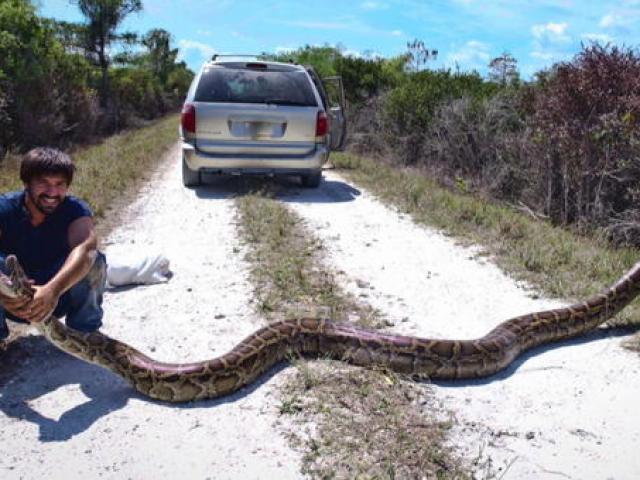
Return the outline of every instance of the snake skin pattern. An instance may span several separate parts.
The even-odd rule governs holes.
[[[640,262],[611,287],[585,301],[567,307],[522,315],[503,322],[483,337],[473,340],[428,339],[379,332],[323,319],[306,318],[276,322],[257,330],[224,355],[213,359],[194,363],[176,364],[158,362],[130,346],[99,332],[83,333],[70,329],[52,316],[37,325],[42,334],[58,348],[83,360],[105,367],[125,379],[139,392],[154,399],[171,402],[183,402],[212,398],[229,394],[252,382],[274,365],[294,355],[337,359],[361,366],[382,366],[399,373],[431,379],[469,379],[489,376],[507,367],[514,359],[527,350],[540,345],[578,336],[596,328],[630,303],[640,292]],[[10,296],[33,295],[16,257],[8,257],[7,264],[12,279],[0,277],[0,292]]]

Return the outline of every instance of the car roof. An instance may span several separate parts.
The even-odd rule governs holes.
[[[203,69],[219,66],[219,67],[238,68],[250,68],[250,64],[261,64],[265,65],[270,69],[282,71],[295,71],[297,70],[304,71],[305,67],[299,64],[264,60],[257,58],[241,58],[247,56],[226,56],[221,58],[215,54],[212,59],[203,65]]]

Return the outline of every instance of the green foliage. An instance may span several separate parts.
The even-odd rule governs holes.
[[[123,69],[103,69],[109,60],[106,54],[107,43],[116,39],[129,44],[137,40],[137,34],[116,32],[117,24],[128,14],[137,10],[142,4],[138,1],[95,0],[76,3],[94,18],[94,23],[80,24],[52,20],[39,17],[31,0],[2,0],[0,4],[0,159],[8,148],[23,147],[46,144],[64,146],[110,130],[115,126],[127,126],[133,117],[152,118],[177,105],[185,94],[193,75],[183,62],[176,63],[177,49],[171,49],[169,32],[156,29],[144,36],[142,41],[147,51],[140,54],[127,54],[131,62]],[[101,110],[98,105],[96,91],[107,92],[109,108]],[[103,88],[112,75],[115,83],[113,95]],[[95,21],[100,21],[106,30],[98,34],[99,26]]]
[[[335,63],[337,58],[342,55],[337,48],[326,45],[322,47],[314,47],[307,45],[294,51],[273,55],[265,54],[265,56],[276,61],[285,62],[291,62],[303,65],[312,65],[321,77],[336,75]]]
[[[162,96],[162,87],[159,79],[149,71],[144,69],[128,67],[123,67],[119,68],[113,68],[110,72],[114,97],[118,105],[128,111],[129,115],[133,115],[148,119],[152,119],[165,111],[165,105]]]
[[[128,43],[133,43],[136,37],[132,34],[117,35],[116,31],[121,22],[130,14],[142,10],[142,0],[75,0],[74,3],[78,6],[86,21],[83,34],[84,47],[89,55],[101,69],[102,76],[100,84],[100,98],[102,107],[106,107],[109,101],[109,81],[108,70],[110,63],[108,51],[113,41],[122,40]]]
[[[338,75],[342,76],[345,93],[348,101],[357,104],[380,93],[385,90],[399,84],[404,74],[404,69],[407,59],[403,56],[389,59],[375,58],[363,58],[343,55],[341,48],[333,47],[326,45],[322,47],[312,47],[308,45],[295,51],[277,55],[265,55],[265,57],[282,62],[293,62],[304,65],[312,65],[321,77]]]
[[[165,90],[173,95],[177,99],[182,99],[186,94],[194,77],[194,73],[189,69],[184,62],[180,62],[172,69],[168,75]]]
[[[87,62],[79,55],[66,53],[62,44],[58,41],[54,24],[38,17],[32,4],[25,0],[8,0],[0,4],[0,121],[4,127],[0,133],[0,145],[8,146],[14,143],[41,144],[62,138],[74,139],[83,135],[78,126],[81,121],[90,125],[95,118],[92,93],[86,86],[89,69]]]
[[[166,30],[160,29],[152,29],[142,38],[142,43],[148,50],[147,56],[150,70],[164,86],[167,82],[168,76],[175,67],[175,63],[178,53],[178,49],[171,49],[170,45],[171,41],[171,35]]]
[[[477,100],[489,97],[497,91],[498,87],[484,81],[478,73],[453,73],[449,70],[432,71],[426,70],[406,75],[403,82],[390,92],[385,102],[383,116],[393,131],[407,132],[413,129],[423,129],[428,125],[437,106],[444,102],[459,98],[465,95]]]
[[[147,50],[134,53],[127,51],[114,56],[114,62],[131,70],[133,68],[147,72],[153,76],[157,81],[156,87],[160,88],[159,96],[164,97],[164,103],[168,105],[180,103],[186,93],[195,74],[182,62],[175,63],[179,50],[171,48],[171,35],[164,29],[153,29],[142,37],[142,44]],[[131,75],[120,73],[119,81],[122,87],[123,76]],[[148,116],[150,112],[142,112],[142,116]],[[134,97],[141,98],[137,93]]]
[[[378,59],[366,59],[355,57],[349,57],[339,56],[335,62],[336,73],[342,77],[347,99],[352,102],[359,103],[382,92],[398,83],[403,68],[401,63],[392,60]]]

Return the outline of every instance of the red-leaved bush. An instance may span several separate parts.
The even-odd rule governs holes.
[[[636,241],[640,243],[639,189],[640,179],[640,56],[631,49],[593,45],[583,49],[572,62],[558,64],[537,89],[531,124],[533,128],[533,138],[536,149],[540,205],[553,220],[564,224],[583,222],[608,226],[615,238],[622,234],[626,237],[633,233],[632,220],[636,217]],[[615,224],[623,219],[624,231],[617,231]]]

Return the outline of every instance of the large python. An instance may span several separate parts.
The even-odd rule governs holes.
[[[295,355],[332,358],[363,366],[379,365],[400,373],[435,379],[465,379],[489,376],[503,369],[526,350],[542,344],[574,337],[594,329],[625,307],[640,293],[640,261],[611,287],[581,303],[562,308],[523,315],[507,320],[478,340],[425,339],[379,332],[323,319],[309,318],[276,322],[258,330],[221,357],[195,363],[173,364],[156,361],[128,345],[99,332],[82,333],[69,328],[52,316],[36,325],[45,337],[58,348],[83,360],[105,367],[126,379],[139,392],[155,399],[171,402],[182,402],[212,398],[229,394],[250,383],[275,364]],[[16,258],[10,255],[5,261],[11,277],[0,276],[0,292],[9,296],[33,296],[33,291]]]

